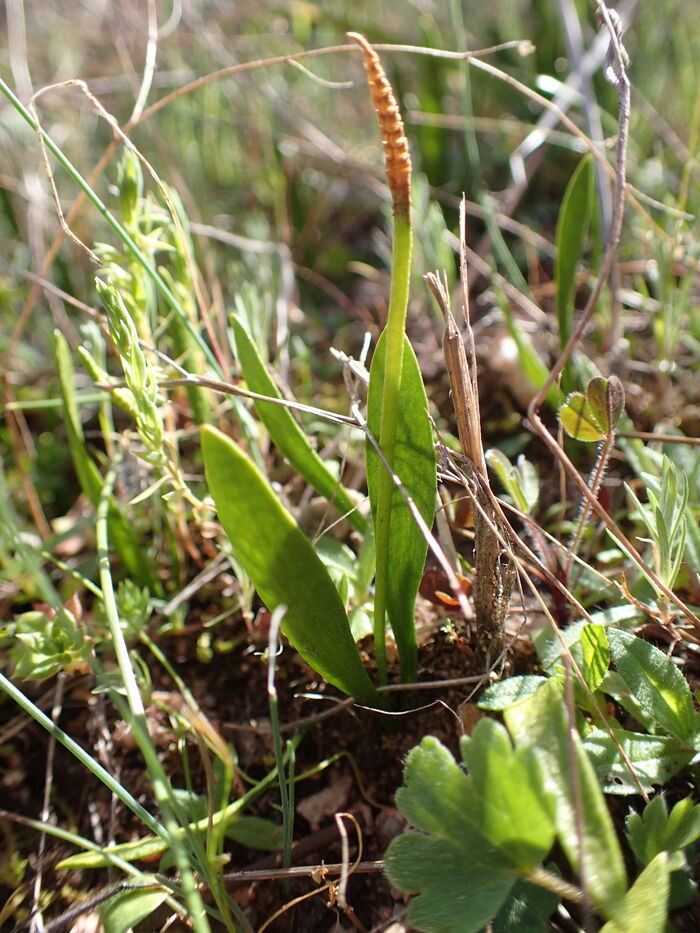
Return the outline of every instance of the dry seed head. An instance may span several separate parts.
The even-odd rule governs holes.
[[[379,121],[385,155],[385,170],[394,205],[394,213],[399,214],[407,214],[410,209],[410,184],[411,162],[408,143],[398,105],[379,58],[364,36],[358,33],[348,32],[348,37],[359,44],[364,53],[364,63],[375,110]]]

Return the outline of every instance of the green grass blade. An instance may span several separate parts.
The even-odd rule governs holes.
[[[572,175],[564,195],[556,229],[556,240],[557,252],[555,264],[555,277],[557,289],[557,308],[559,328],[560,346],[564,348],[573,330],[574,303],[576,287],[576,268],[581,258],[590,227],[595,195],[595,177],[593,160],[588,154],[581,161]],[[564,391],[569,391],[573,386],[570,372],[565,372],[563,383]]]
[[[82,176],[53,140],[36,122],[30,113],[4,81],[0,77],[0,91],[34,131],[40,133],[47,149],[53,154],[72,180],[82,191],[122,242],[131,256],[144,270],[166,302],[183,321],[184,325],[190,330],[191,335],[209,364],[217,372],[221,371],[216,356],[190,321],[183,307],[158,272],[139,249],[130,235],[116,219]]]
[[[71,737],[59,727],[40,709],[0,672],[0,689],[4,690],[13,700],[47,732],[59,742],[72,754],[129,809],[153,832],[159,836],[161,845],[170,843],[170,838],[165,828],[108,772]]]
[[[324,678],[348,694],[369,705],[383,705],[364,668],[350,632],[348,618],[339,595],[320,559],[292,517],[284,508],[265,478],[252,461],[230,438],[212,427],[202,429],[202,446],[207,482],[218,511],[220,521],[231,542],[237,559],[254,584],[258,593],[271,611],[282,605],[287,607],[281,629],[303,658]]]
[[[314,450],[288,408],[271,403],[256,402],[255,407],[273,442],[304,479],[331,502],[340,513],[345,514],[355,529],[363,533],[368,530],[368,523],[343,487]],[[254,342],[239,319],[233,317],[232,321],[238,357],[247,384],[250,390],[262,395],[278,398],[282,397],[267,369]]]
[[[387,575],[386,580],[386,608],[400,655],[403,681],[408,682],[416,680],[416,651],[414,605],[426,558],[427,544],[412,516],[403,495],[392,483],[391,490],[389,530],[386,542]],[[430,527],[434,515],[436,491],[436,470],[432,428],[428,413],[428,403],[418,363],[408,340],[405,336],[399,393],[400,406],[397,424],[393,468],[425,521]],[[384,378],[387,339],[385,330],[380,339],[373,358],[368,400],[368,426],[374,437],[379,437],[382,389]],[[376,522],[381,476],[387,472],[369,441],[366,450],[368,488]]]

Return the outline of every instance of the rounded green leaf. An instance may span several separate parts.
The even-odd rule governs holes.
[[[574,439],[586,442],[598,442],[604,439],[606,435],[602,430],[585,396],[581,393],[571,393],[559,410],[560,421],[565,431]]]

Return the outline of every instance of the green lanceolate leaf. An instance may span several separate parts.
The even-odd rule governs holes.
[[[605,628],[602,624],[593,623],[584,626],[581,631],[582,665],[582,673],[587,686],[593,692],[599,688],[608,670],[610,655]]]
[[[671,659],[658,649],[634,635],[615,629],[609,629],[608,636],[611,653],[618,672],[624,679],[631,693],[655,721],[667,732],[686,742],[692,742],[698,728],[698,719],[695,713],[688,683]]]
[[[547,678],[540,675],[517,675],[505,679],[485,689],[481,695],[477,704],[479,708],[494,711],[501,711],[532,695],[546,682]]]
[[[528,334],[524,331],[512,309],[510,301],[503,294],[499,301],[499,306],[503,313],[506,326],[510,335],[516,344],[519,362],[524,375],[536,390],[540,389],[545,383],[549,377],[550,370],[532,342]],[[562,394],[558,385],[553,384],[547,392],[546,400],[555,411],[562,401]]]
[[[413,928],[430,933],[472,933],[483,928],[498,912],[520,876],[538,864],[551,846],[554,833],[549,796],[541,792],[541,775],[531,750],[514,750],[503,727],[486,718],[478,724],[471,738],[462,741],[462,755],[470,770],[468,775],[456,762],[448,750],[434,737],[426,737],[408,756],[404,773],[404,785],[397,794],[397,804],[409,821],[423,833],[408,833],[392,841],[386,856],[386,870],[391,882],[405,892],[419,894],[409,905],[408,918]]]
[[[561,349],[565,346],[572,332],[573,326],[574,302],[576,287],[576,269],[582,255],[589,229],[595,196],[594,177],[594,162],[590,156],[586,156],[581,161],[571,177],[564,196],[557,224],[556,237],[557,254],[555,265],[555,278],[557,286],[557,307]]]
[[[392,483],[388,539],[385,546],[380,529],[376,529],[376,547],[387,546],[387,610],[400,655],[403,680],[412,681],[416,676],[415,601],[425,563],[427,544],[400,491]],[[415,355],[408,339],[404,337],[400,390],[400,402],[396,434],[394,470],[428,526],[432,525],[436,493],[436,469],[432,428],[428,414],[428,404],[422,378]],[[386,330],[378,342],[372,362],[367,408],[369,428],[375,438],[379,438],[386,344]],[[373,517],[376,523],[379,510],[379,473],[385,469],[369,440],[366,447],[367,477]]]
[[[271,821],[257,816],[242,816],[230,824],[226,829],[226,836],[232,839],[241,845],[251,848],[272,851],[276,851],[282,848],[282,827]]]
[[[627,883],[622,855],[613,824],[595,773],[577,734],[571,730],[560,684],[552,677],[534,695],[511,707],[504,714],[506,724],[517,746],[531,746],[538,756],[545,775],[543,787],[553,795],[556,803],[555,820],[559,841],[571,865],[582,873],[590,896],[606,917],[613,917],[627,890]]]
[[[273,403],[255,402],[255,407],[273,442],[304,479],[335,506],[338,511],[347,514],[347,518],[358,531],[365,532],[369,524],[360,512],[343,487],[314,450],[287,407]],[[259,394],[278,399],[282,397],[259,354],[257,347],[239,319],[234,317],[232,321],[238,357],[247,384],[250,390]]]
[[[231,543],[237,560],[251,579],[260,596],[271,611],[282,605],[287,606],[281,629],[302,657],[324,678],[348,694],[369,705],[381,705],[379,697],[364,668],[350,632],[348,618],[338,593],[319,557],[292,517],[284,508],[265,478],[252,461],[230,438],[211,426],[202,429],[202,448],[208,487],[216,505],[220,521]]]
[[[539,487],[537,475],[534,466],[522,456],[518,458],[518,462],[515,467],[506,456],[500,450],[493,448],[486,451],[485,458],[488,464],[497,475],[518,509],[525,513],[529,513],[535,506],[539,497]]]

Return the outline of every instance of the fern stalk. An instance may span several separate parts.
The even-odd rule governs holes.
[[[405,326],[409,293],[412,243],[411,208],[411,163],[408,144],[398,106],[377,54],[362,35],[348,32],[348,36],[360,45],[364,54],[364,63],[375,110],[378,118],[385,152],[385,169],[393,204],[392,271],[390,296],[386,327],[386,353],[382,393],[379,444],[390,469],[394,463],[399,410]],[[383,684],[387,683],[387,670],[385,642],[391,508],[393,484],[390,472],[382,468],[379,475],[375,518],[376,564],[373,632],[379,680]]]

